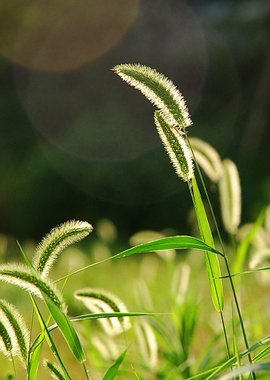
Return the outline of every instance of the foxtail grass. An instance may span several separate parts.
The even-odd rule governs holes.
[[[0,302],[0,319],[5,326],[9,334],[12,345],[14,347],[14,351],[12,353],[13,356],[18,355],[22,362],[26,365],[27,360],[28,356],[29,342],[29,335],[30,337],[29,331],[23,318],[15,306],[9,303],[5,300],[1,299]]]
[[[169,123],[176,126],[181,131],[192,124],[183,96],[173,83],[167,78],[164,75],[149,67],[138,64],[122,64],[114,67],[113,69],[123,80],[143,93],[149,101],[160,110]]]
[[[161,74],[150,68],[138,65],[119,65],[114,68],[115,72],[130,85],[140,90],[160,111],[155,113],[155,121],[157,125],[159,133],[178,175],[188,183],[196,214],[201,237],[204,242],[213,248],[215,248],[213,236],[197,182],[192,169],[192,175],[186,174],[189,172],[182,145],[176,137],[174,130],[178,126],[178,133],[184,136],[187,142],[187,146],[192,149],[184,128],[191,124],[187,109],[182,97],[180,102],[175,101],[174,93],[180,94],[171,81],[166,78]],[[214,173],[214,180],[219,181],[222,200],[222,214],[225,227],[231,234],[235,233],[240,221],[240,190],[238,173],[234,164],[229,160],[223,161],[223,172],[222,176],[218,173]],[[230,358],[230,351],[226,327],[223,315],[224,299],[222,278],[218,257],[206,251],[206,266],[210,283],[210,287],[213,303],[216,309],[220,314],[225,339],[227,354]],[[249,345],[242,316],[227,257],[223,251],[223,256],[231,287],[233,297],[237,311],[245,345],[248,351]],[[203,158],[203,164],[206,168],[206,171],[212,175],[217,168],[210,164],[215,155],[209,147],[206,147],[207,154]],[[216,220],[208,195],[207,197],[215,222]],[[251,375],[254,380],[256,376],[252,371]],[[252,361],[249,353],[248,358],[251,365]],[[218,231],[222,247],[223,245],[221,237]],[[170,83],[169,88],[166,88],[166,83]],[[184,123],[188,114],[188,122]],[[200,151],[199,160],[202,156]],[[225,196],[225,188],[227,192]],[[204,183],[203,186],[206,191]]]
[[[62,295],[52,282],[47,279],[45,281],[36,273],[32,270],[25,266],[21,264],[9,264],[5,265],[0,265],[0,281],[15,285],[36,296],[44,300],[45,298],[49,300],[54,305],[61,310],[66,313],[67,311],[67,306],[65,303]]]
[[[53,228],[49,234],[45,236],[38,246],[35,252],[33,260],[33,267],[40,273],[43,278],[48,276],[49,272],[62,251],[67,247],[84,238],[93,230],[92,226],[87,222],[77,221],[73,220],[64,223],[57,227]]]
[[[95,313],[99,312],[108,313],[127,313],[127,309],[123,302],[119,298],[113,294],[107,291],[100,289],[87,288],[85,289],[77,290],[75,293],[75,297],[81,301],[91,312]],[[118,317],[120,318],[113,317],[115,318],[101,319],[100,318],[100,322],[106,333],[111,336],[117,335],[130,328],[130,321],[128,317]]]
[[[236,166],[233,161],[227,159],[223,161],[223,174],[219,182],[220,194],[221,208],[222,218],[224,225],[225,229],[231,234],[235,234],[240,223],[241,217],[241,190],[239,174]]]

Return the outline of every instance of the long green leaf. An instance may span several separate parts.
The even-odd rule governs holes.
[[[28,369],[28,380],[35,380],[37,379],[38,369],[40,364],[42,351],[43,343],[46,337],[46,332],[48,329],[43,328],[41,333],[37,338],[34,345],[33,343],[30,348],[30,353],[31,355],[29,360]],[[50,315],[46,323],[46,327],[50,325],[49,324],[51,320],[51,315]]]
[[[124,359],[125,356],[127,352],[127,348],[126,350],[121,353],[121,354],[116,360],[112,366],[108,369],[103,378],[103,380],[111,380],[115,379],[115,378],[118,373],[119,368]]]
[[[254,355],[253,361],[254,363],[259,361],[260,360],[261,360],[267,356],[269,356],[270,354],[270,345],[268,346],[261,351],[255,356]]]
[[[211,255],[207,251],[205,256],[206,260],[206,265],[209,279],[210,283],[211,294],[214,305],[217,311],[222,311],[224,306],[224,298],[222,280],[220,279],[221,273],[218,257],[215,255]],[[211,230],[209,224],[207,216],[201,196],[197,183],[195,176],[192,179],[192,184],[194,204],[198,221],[198,223],[202,239],[206,244],[214,249],[215,246]]]
[[[85,361],[85,355],[78,336],[75,329],[66,314],[64,313],[57,307],[48,299],[46,299],[46,302],[49,309],[52,315],[52,316],[57,324],[65,339],[72,352],[78,361],[81,362]]]
[[[45,336],[45,332],[43,331],[39,337],[36,345],[32,352],[31,358],[30,358],[28,366],[28,380],[35,380],[37,379],[38,369],[39,367],[42,350],[43,343]]]
[[[45,322],[41,313],[39,309],[35,300],[32,295],[30,295],[34,308],[35,311],[39,321],[40,325],[42,329],[42,335],[43,333],[49,345],[56,357],[59,363],[64,371],[67,380],[71,380],[71,378],[68,373],[67,369],[66,369],[55,344],[51,337]],[[34,371],[33,373],[32,371],[32,375],[35,375]]]
[[[97,313],[85,314],[74,317],[71,318],[70,321],[73,322],[88,320],[94,320],[103,318],[124,317],[143,316],[170,315],[170,313],[159,313],[139,312],[128,312],[124,313]],[[30,349],[33,353],[39,345],[40,341],[44,335],[43,331],[35,340],[32,344]],[[49,333],[59,328],[60,327],[56,324],[54,324],[46,329]]]
[[[117,254],[112,257],[113,260],[130,256],[137,253],[143,253],[162,250],[177,249],[196,249],[211,252],[216,254],[223,255],[212,246],[205,243],[201,240],[194,237],[182,235],[183,236],[175,236],[171,237],[163,238],[145,243],[136,246],[123,251]],[[208,255],[211,256],[216,256],[214,255]]]
[[[88,265],[58,279],[57,282],[68,278],[85,270],[104,263],[108,261],[125,257],[138,253],[143,253],[155,251],[161,251],[173,249],[196,249],[211,252],[223,256],[223,254],[214,248],[208,245],[201,240],[197,238],[189,236],[181,235],[183,236],[176,236],[158,239],[153,241],[142,244],[136,246],[123,251],[115,255],[94,263]]]

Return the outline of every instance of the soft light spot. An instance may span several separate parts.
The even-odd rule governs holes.
[[[115,1],[107,0],[96,1],[92,0],[54,0],[26,1],[14,0],[1,2],[0,7],[0,53],[13,62],[27,68],[46,70],[63,70],[74,69],[105,54],[117,45],[133,24],[137,17],[140,0],[119,0]]]

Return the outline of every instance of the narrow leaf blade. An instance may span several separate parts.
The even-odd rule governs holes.
[[[124,359],[127,352],[127,348],[126,350],[121,353],[121,354],[116,360],[112,366],[108,369],[103,378],[103,380],[111,380],[115,379],[116,376],[119,370],[119,368]]]
[[[194,237],[182,235],[183,236],[176,236],[163,238],[141,244],[123,251],[113,256],[112,259],[117,259],[127,257],[133,255],[133,254],[150,252],[154,251],[158,251],[174,249],[196,249],[210,252],[221,255],[223,255],[215,249],[201,240]],[[215,256],[214,254],[209,256]]]
[[[67,343],[71,350],[71,351],[79,362],[81,362],[85,361],[85,355],[78,336],[75,329],[66,314],[64,313],[58,308],[48,299],[46,299],[46,302],[49,309],[55,321],[63,335]]]
[[[31,358],[28,365],[28,379],[31,380],[35,380],[37,379],[38,369],[39,367],[42,350],[43,343],[45,336],[45,332],[43,331],[41,335],[40,335],[36,345],[32,353]]]
[[[215,255],[211,255],[206,251],[206,265],[210,284],[212,300],[215,307],[217,311],[222,311],[224,304],[224,298],[222,280],[220,279],[221,273],[218,257]],[[206,213],[200,193],[196,180],[195,175],[192,179],[192,184],[194,200],[196,212],[197,217],[200,231],[202,238],[206,244],[214,248],[214,243],[212,234]]]

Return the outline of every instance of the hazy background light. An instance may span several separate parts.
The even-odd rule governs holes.
[[[52,0],[28,1],[14,0],[12,1],[1,1],[0,6],[0,53],[15,63],[31,69],[50,70],[65,70],[74,69],[103,55],[114,47],[128,31],[138,16],[140,0],[118,0],[114,1],[108,0]]]
[[[161,156],[162,148],[153,120],[154,108],[140,94],[133,90],[110,70],[114,65],[123,62],[139,62],[156,68],[171,78],[183,93],[192,114],[200,105],[201,93],[207,72],[208,62],[208,55],[204,31],[198,16],[185,2],[180,2],[175,8],[168,3],[162,3],[163,11],[149,2],[142,2],[138,16],[136,21],[118,45],[99,58],[75,69],[62,71],[32,70],[19,66],[15,68],[14,77],[20,101],[32,125],[44,139],[42,150],[55,169],[71,184],[80,190],[100,199],[123,204],[148,204],[164,198],[178,190],[179,185],[165,153]],[[98,25],[108,33],[110,26],[106,16],[94,20],[92,39],[100,39]],[[134,14],[134,6],[139,3],[135,1],[127,15]],[[163,182],[159,182],[162,172]],[[123,17],[123,12],[118,17]]]
[[[19,236],[38,236],[60,222],[72,218],[95,221],[101,217],[109,218],[125,231],[171,227],[178,229],[185,225],[190,204],[184,201],[187,189],[176,177],[156,132],[153,120],[153,107],[144,97],[125,83],[110,70],[119,63],[139,63],[153,67],[170,78],[184,95],[194,124],[189,129],[189,137],[201,137],[214,146],[223,158],[230,157],[237,163],[244,186],[243,193],[244,210],[255,217],[264,203],[269,201],[268,155],[269,111],[268,103],[269,51],[269,2],[262,0],[246,1],[240,4],[223,0],[215,4],[211,1],[191,0],[74,1],[3,1],[0,5],[0,77],[1,153],[0,168],[1,179],[0,194],[0,229]],[[262,179],[253,182],[253,171]]]

